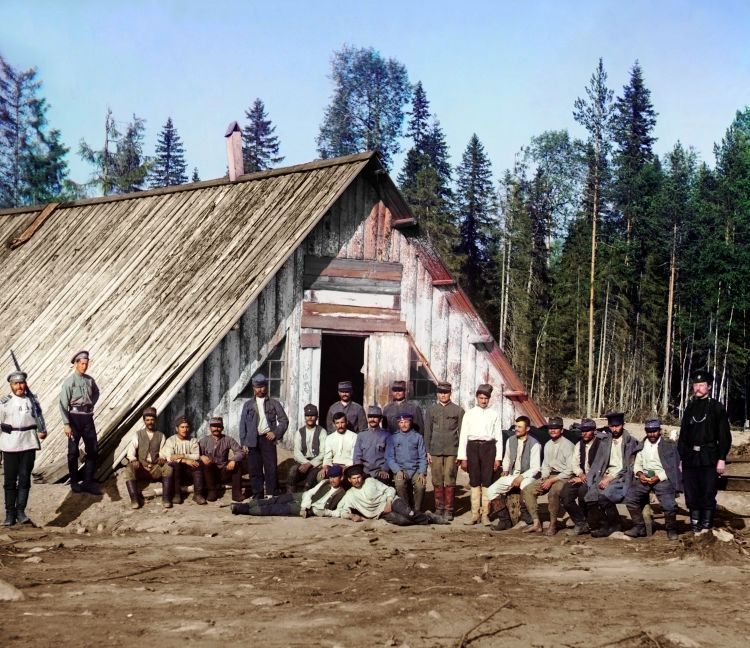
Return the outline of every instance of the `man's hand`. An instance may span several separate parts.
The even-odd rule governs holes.
[[[68,439],[72,439],[73,436],[72,429],[70,425],[64,425],[64,432],[66,436]]]
[[[265,436],[266,440],[271,441],[275,440],[275,435],[274,433],[269,431],[269,432],[265,434]]]
[[[383,510],[383,513],[390,513],[392,510],[392,502],[393,500],[389,498],[386,502],[385,506]]]
[[[493,467],[493,471],[495,471],[499,470],[501,466],[501,461],[497,459],[494,462]]]
[[[390,473],[386,470],[379,470],[374,474],[377,478],[382,480],[386,480],[390,478]]]
[[[209,457],[204,455],[200,456],[200,461],[205,465],[209,465],[213,463]]]
[[[163,457],[159,457],[157,461],[158,465],[162,466],[167,462],[166,458]]]
[[[519,474],[519,475],[515,477],[511,485],[511,488],[519,488],[521,483],[523,479],[522,475]]]
[[[346,517],[351,520],[355,522],[360,522],[364,519],[359,515],[354,513],[348,513]]]
[[[505,477],[509,475],[509,472],[507,471],[503,471],[501,474],[502,477]]]
[[[308,516],[308,510],[306,509],[301,509],[300,512],[300,517],[305,518],[309,517]]]
[[[544,492],[548,491],[551,487],[557,480],[551,477],[546,479],[541,483],[540,488],[540,492]]]
[[[131,466],[134,470],[137,470],[141,468],[141,464],[139,460],[136,459],[130,462]]]
[[[608,486],[611,481],[611,477],[604,477],[598,484],[598,489],[603,490]]]
[[[430,453],[427,453],[427,462],[430,466],[432,463],[432,457]]]
[[[312,466],[310,463],[303,463],[298,466],[298,471],[303,475],[307,473]]]
[[[199,462],[194,460],[188,459],[183,459],[182,462],[183,463],[193,468],[197,468],[199,466]]]
[[[234,460],[227,462],[226,468],[229,472],[230,471],[234,470],[236,463]]]
[[[39,431],[38,434],[39,439],[42,440],[46,439],[47,435],[47,432],[45,431]]]
[[[467,471],[468,469],[468,464],[467,460],[460,460],[456,463],[458,463],[458,465],[462,470]]]
[[[645,485],[649,485],[652,483],[650,479],[643,472],[639,472],[636,476],[637,476],[640,482]]]
[[[406,475],[403,469],[398,471],[394,477],[394,479],[401,480],[406,480]]]
[[[718,475],[723,475],[725,471],[726,465],[725,461],[721,459],[717,461],[716,470]]]
[[[575,477],[571,477],[568,481],[568,483],[573,484],[579,484],[584,482],[586,477],[582,476],[573,476]]]
[[[322,474],[324,478],[327,477],[328,470],[330,466],[326,465],[323,465],[321,471]]]
[[[427,481],[427,475],[425,474],[417,474],[417,483],[422,486],[425,486]]]

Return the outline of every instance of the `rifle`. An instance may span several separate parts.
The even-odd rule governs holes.
[[[27,382],[26,384],[26,393],[31,402],[32,408],[32,414],[37,421],[39,427],[39,431],[46,433],[46,425],[40,404],[37,398],[33,393]],[[13,350],[11,348],[10,352],[16,371],[24,373],[23,372]]]

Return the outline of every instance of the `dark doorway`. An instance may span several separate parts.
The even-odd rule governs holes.
[[[364,377],[361,372],[364,362],[364,353],[365,337],[323,334],[321,345],[321,366],[319,404],[320,419],[325,426],[325,420],[329,407],[338,400],[337,386],[339,381],[348,380],[352,382],[353,389],[352,400],[362,405],[364,390]]]

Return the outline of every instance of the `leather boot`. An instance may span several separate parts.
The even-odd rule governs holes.
[[[608,502],[602,507],[602,512],[605,519],[605,522],[601,529],[592,532],[592,537],[608,537],[613,533],[621,530],[621,521],[615,504]]]
[[[11,489],[5,488],[5,499],[6,515],[4,523],[3,521],[3,526],[8,527],[13,526],[16,522],[16,511],[17,493],[16,489]]]
[[[435,515],[444,516],[445,507],[444,498],[444,487],[434,487],[435,510]]]
[[[645,537],[647,535],[643,512],[639,507],[634,507],[628,506],[627,509],[633,522],[633,527],[629,530],[625,532],[625,535],[632,538]]]
[[[665,522],[666,526],[667,536],[669,540],[677,540],[679,536],[677,530],[676,513],[669,513],[665,512]]]
[[[173,504],[182,504],[183,500],[181,488],[181,471],[180,464],[176,464],[172,470],[172,494],[171,500]]]
[[[490,501],[488,491],[488,487],[482,487],[481,490],[482,501],[481,504],[481,511],[482,515],[481,518],[482,524],[486,526],[490,526],[491,522],[489,518],[489,513]]]
[[[232,486],[232,501],[236,502],[240,502],[243,500],[242,479],[241,470],[235,470],[232,475],[231,488]]]
[[[455,486],[445,486],[443,490],[444,502],[444,512],[443,516],[446,520],[451,521],[454,519],[454,508]]]
[[[575,524],[575,526],[567,531],[567,536],[578,536],[588,534],[591,532],[588,523],[584,522],[581,524]]]
[[[705,533],[712,529],[714,525],[713,524],[714,514],[715,512],[713,508],[711,509],[703,509],[701,513],[701,531]],[[19,491],[19,497],[20,495],[20,489]]]
[[[137,482],[134,480],[128,480],[126,483],[127,490],[130,497],[131,505],[131,509],[139,509],[141,506],[139,495],[137,487]]]
[[[250,505],[245,503],[236,503],[232,502],[230,506],[231,512],[234,515],[250,515]]]
[[[162,495],[162,506],[165,508],[173,508],[172,500],[174,489],[174,470],[169,475],[165,475],[162,479],[163,490]]]
[[[599,505],[595,503],[589,505],[588,513],[589,525],[591,529],[591,537],[607,537],[611,534],[604,513]]]
[[[17,492],[16,509],[16,523],[21,524],[31,523],[30,519],[26,514],[25,509],[27,505],[29,493],[29,488],[19,488]]]
[[[474,525],[480,522],[481,516],[480,510],[481,498],[481,487],[472,487],[470,495],[471,499],[471,519],[463,524],[470,525]]]
[[[205,499],[209,502],[215,502],[218,498],[218,493],[216,479],[216,471],[214,466],[207,466],[203,474],[206,486],[207,494]]]
[[[199,505],[206,505],[206,500],[203,494],[204,485],[203,484],[203,472],[200,466],[192,471],[193,483],[194,490],[193,497],[194,502]]]
[[[490,518],[496,518],[495,523],[490,527],[494,531],[502,531],[511,529],[513,526],[507,506],[507,503],[505,497],[501,495],[490,502]]]
[[[700,534],[701,530],[701,510],[690,510],[690,519],[691,529],[695,535]]]

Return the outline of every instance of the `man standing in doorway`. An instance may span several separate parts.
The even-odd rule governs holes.
[[[330,406],[326,418],[326,429],[330,432],[334,429],[333,418],[334,414],[341,412],[345,414],[347,421],[347,428],[355,433],[359,433],[367,428],[367,422],[365,412],[362,406],[352,400],[353,385],[351,381],[345,380],[338,383],[338,390],[339,400]]]

